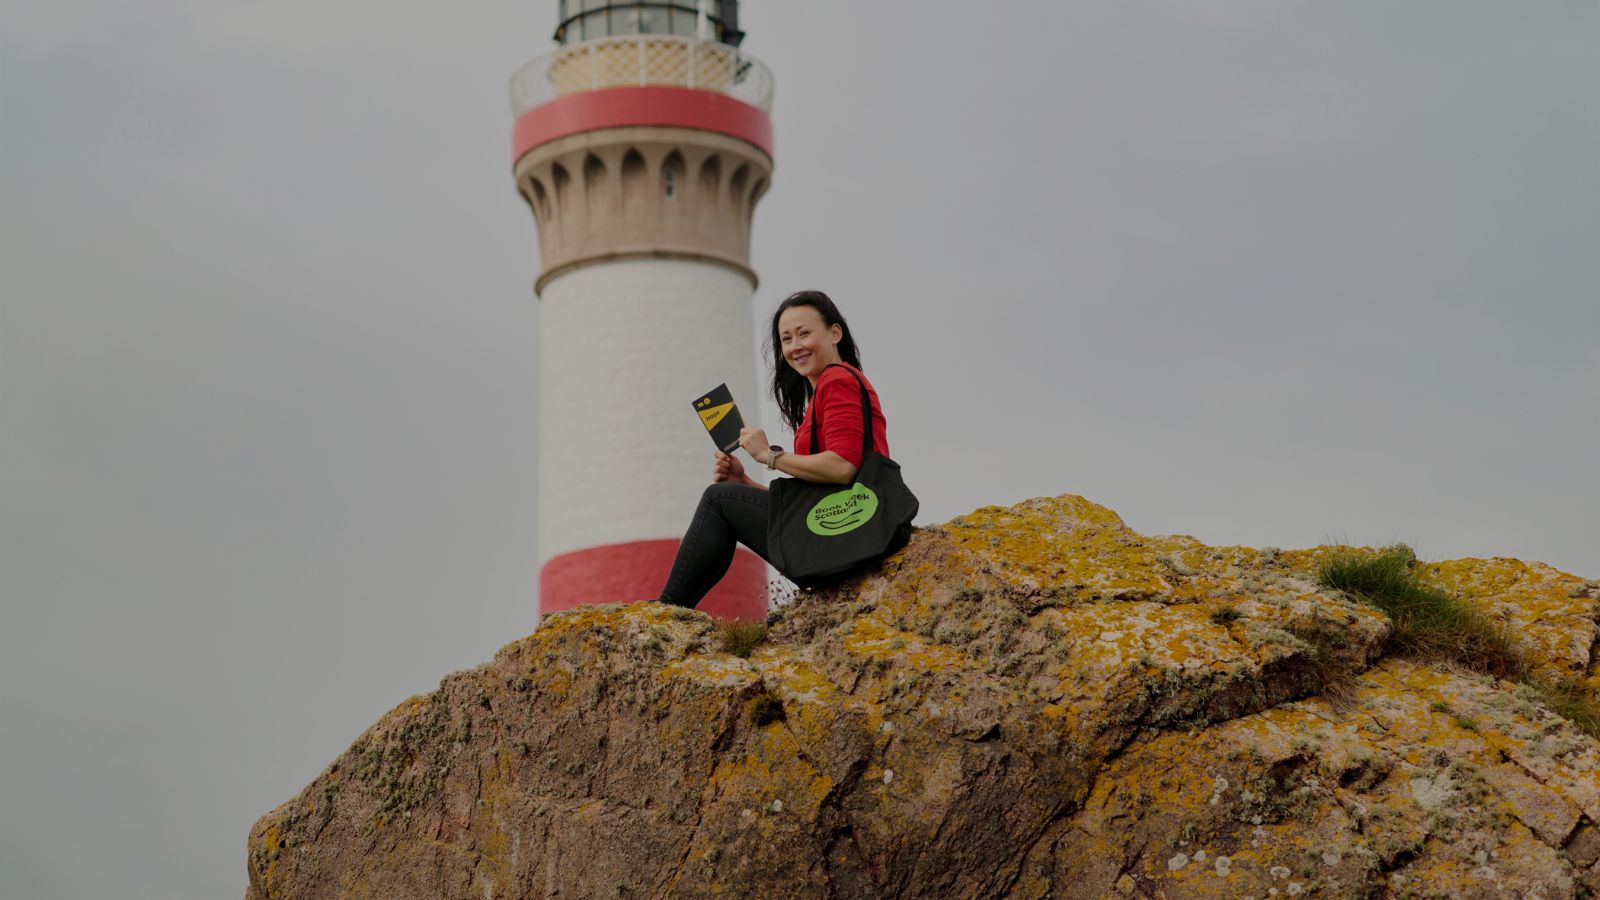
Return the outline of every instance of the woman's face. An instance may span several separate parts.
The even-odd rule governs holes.
[[[781,350],[785,359],[794,370],[815,384],[823,369],[830,364],[840,362],[837,345],[842,338],[842,330],[839,325],[825,326],[821,313],[814,307],[801,305],[787,308],[779,317],[778,327]]]

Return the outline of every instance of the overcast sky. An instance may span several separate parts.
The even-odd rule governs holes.
[[[17,898],[242,896],[249,825],[302,787],[385,710],[532,629],[536,600],[536,236],[510,177],[507,77],[550,46],[554,0],[423,3],[410,0],[7,0],[0,11],[0,887]],[[1600,577],[1600,4],[1581,2],[749,2],[746,47],[777,74],[775,182],[756,215],[757,321],[796,288],[826,289],[848,315],[888,414],[892,447],[931,524],[986,504],[1076,492],[1117,510],[1135,530],[1259,546],[1406,540],[1427,558],[1509,554]]]

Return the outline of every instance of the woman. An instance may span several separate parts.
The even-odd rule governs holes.
[[[741,430],[740,445],[754,461],[774,471],[816,482],[851,485],[862,461],[863,439],[859,384],[843,366],[861,375],[859,354],[846,321],[832,301],[821,291],[800,291],[783,300],[773,315],[769,341],[772,358],[772,393],[784,422],[796,435],[792,451],[770,444],[763,429],[748,427]],[[769,501],[766,486],[750,478],[739,458],[715,450],[713,477],[696,508],[659,601],[694,608],[725,574],[732,561],[737,541],[770,562],[767,544]],[[885,421],[875,390],[862,374],[870,398],[874,451],[890,457]],[[810,453],[812,412],[821,405],[824,425],[817,437],[817,453]]]

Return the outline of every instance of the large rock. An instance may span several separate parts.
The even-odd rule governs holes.
[[[797,599],[774,613],[771,637],[747,660],[721,652],[714,624],[702,614],[652,604],[594,607],[556,615],[478,669],[448,675],[434,693],[408,699],[367,731],[298,796],[262,818],[249,834],[249,898],[373,897],[1183,897],[1410,895],[1564,898],[1600,890],[1600,746],[1521,688],[1480,675],[1382,658],[1388,623],[1383,614],[1318,587],[1311,573],[1324,550],[1286,551],[1207,547],[1189,537],[1140,537],[1108,509],[1069,495],[983,510],[919,532],[909,546],[866,575]],[[1513,626],[1539,669],[1600,686],[1594,652],[1600,585],[1532,563],[1468,560],[1422,565],[1421,572]]]

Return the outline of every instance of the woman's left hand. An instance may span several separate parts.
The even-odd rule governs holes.
[[[770,445],[763,429],[746,426],[741,429],[739,442],[741,447],[754,459],[760,463],[765,464]]]

